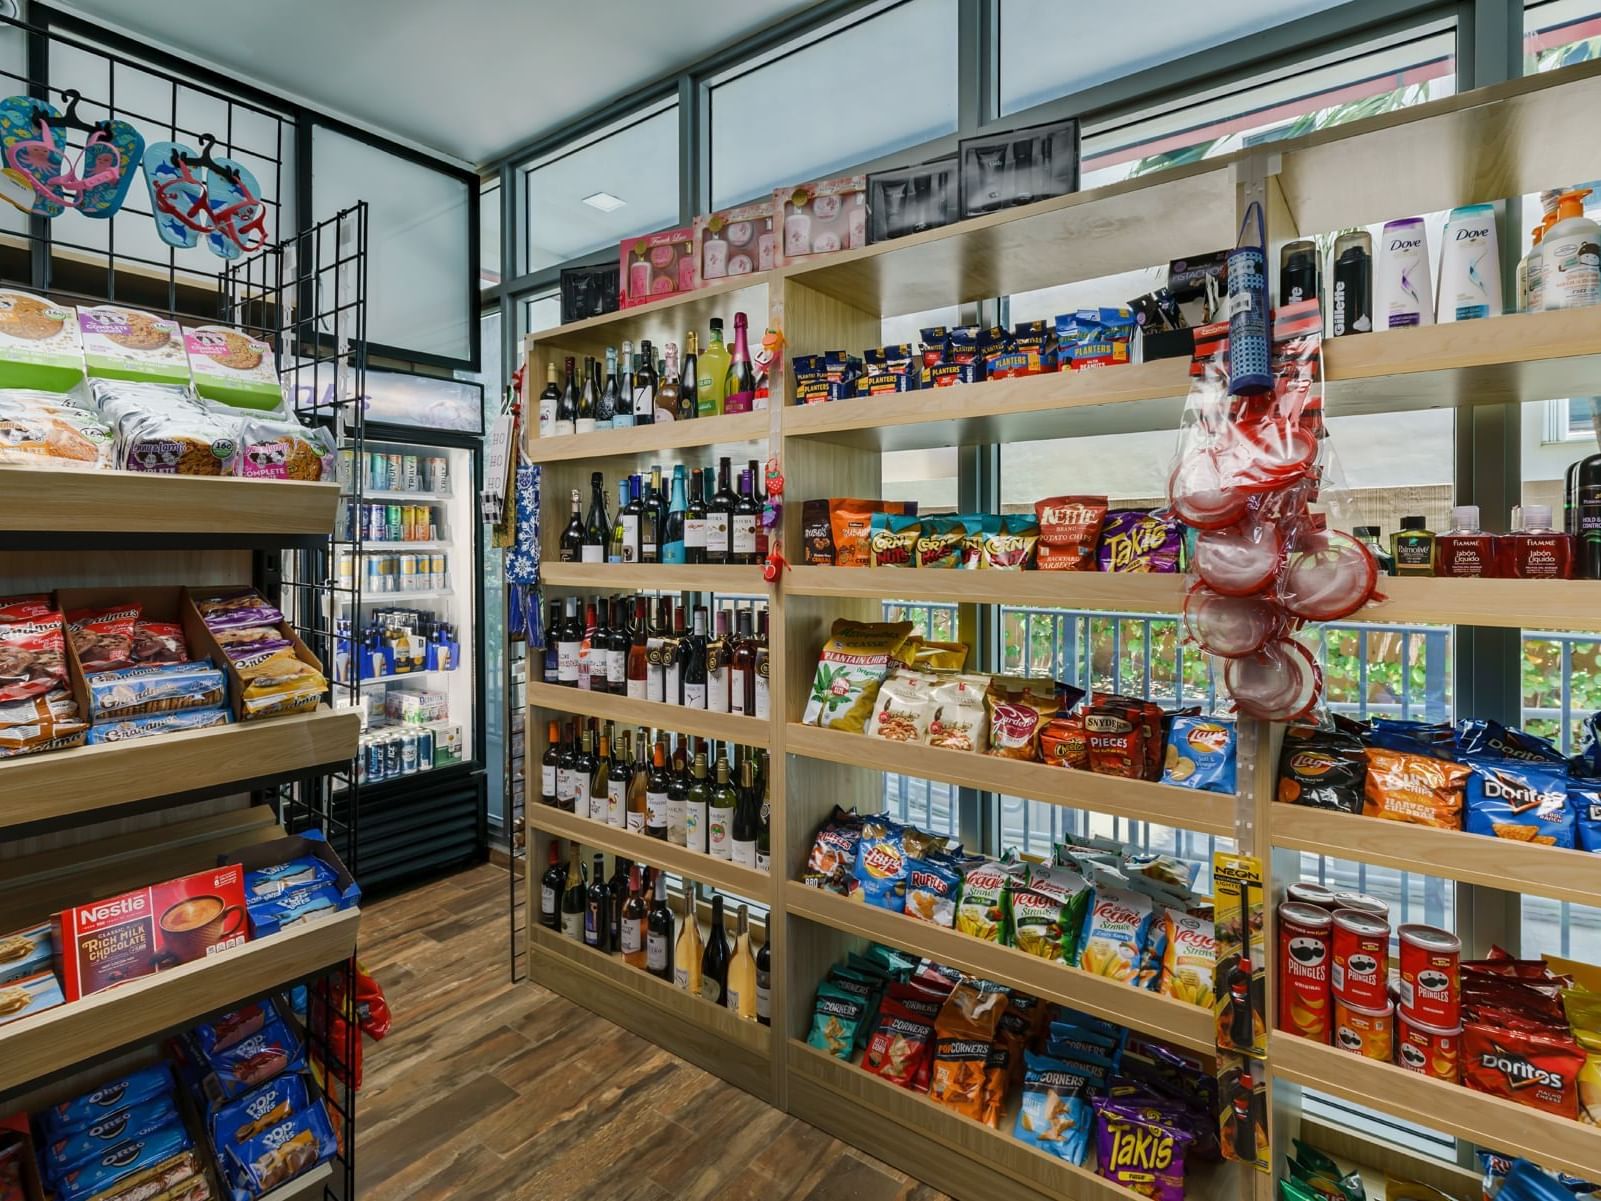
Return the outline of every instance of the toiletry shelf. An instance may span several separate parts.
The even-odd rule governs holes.
[[[1270,842],[1276,847],[1378,865],[1503,890],[1511,890],[1601,908],[1601,863],[1593,853],[1498,838],[1451,829],[1441,829],[1295,804],[1273,804],[1270,814]]]
[[[607,429],[579,435],[545,438],[530,436],[526,441],[526,457],[530,462],[546,463],[642,455],[670,450],[737,445],[769,440],[772,414],[767,409],[753,412],[698,418],[688,421],[659,422],[620,429]]]
[[[1238,799],[1232,795],[1185,789],[1153,782],[1127,779],[974,752],[898,742],[866,735],[791,723],[784,730],[784,751],[814,760],[882,771],[1051,804],[1231,838],[1235,837]]]
[[[563,712],[594,717],[603,721],[614,721],[621,725],[664,729],[720,741],[727,740],[751,747],[767,747],[772,726],[769,719],[715,712],[660,702],[644,701],[616,695],[530,681],[526,686],[529,709]]]
[[[1268,1063],[1272,1075],[1324,1094],[1331,1094],[1371,1112],[1386,1114],[1493,1150],[1523,1156],[1551,1170],[1592,1175],[1601,1160],[1601,1127],[1589,1126],[1562,1117],[1286,1033],[1274,1031],[1269,1038]]]
[[[1210,1055],[1215,1051],[1215,1020],[1211,1010],[976,937],[794,881],[787,881],[783,887],[785,912],[864,939],[875,940],[1047,1000],[1056,1001],[1110,1021],[1160,1037],[1178,1045]]]
[[[610,593],[625,591],[658,592],[693,592],[714,593],[721,597],[737,595],[767,595],[768,586],[763,577],[761,567],[744,565],[728,566],[717,565],[577,563],[545,562],[540,567],[541,585]]]
[[[635,862],[663,868],[677,875],[755,900],[769,904],[773,885],[770,875],[665,841],[616,827],[539,803],[531,803],[526,808],[526,819],[529,825],[566,841],[627,858]]]
[[[157,737],[92,745],[70,750],[0,759],[0,829],[50,822],[156,798],[168,798],[171,805],[223,790],[246,792],[265,783],[344,768],[356,753],[361,718],[354,710],[335,711],[323,705],[314,712],[173,733]]]

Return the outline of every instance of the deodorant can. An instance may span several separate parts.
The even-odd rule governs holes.
[[[1319,256],[1315,242],[1303,239],[1287,243],[1281,248],[1279,300],[1280,307],[1318,299],[1320,294]]]
[[[1356,230],[1341,235],[1335,242],[1331,294],[1331,336],[1372,332],[1372,237],[1364,230]]]

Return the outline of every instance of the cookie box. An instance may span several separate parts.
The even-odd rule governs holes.
[[[223,952],[249,942],[250,934],[244,894],[244,868],[234,863],[66,909],[52,917],[57,947],[57,966],[65,999],[76,1000],[122,983]]]
[[[196,600],[226,592],[249,591],[247,584],[209,588],[187,588],[183,590],[184,622],[186,630],[198,627],[197,641],[191,641],[192,655],[209,657],[226,670],[229,680],[229,700],[235,720],[246,721],[313,711],[326,699],[327,687],[322,665],[287,621],[281,620],[258,628],[275,630],[277,634],[272,647],[257,654],[229,654],[213,631],[207,628],[196,606]],[[285,680],[282,686],[251,685],[252,676],[241,675],[273,654],[297,661],[308,669],[298,680]],[[239,630],[225,631],[229,638],[238,637]]]
[[[246,903],[255,937],[266,937],[300,924],[325,919],[360,904],[361,892],[353,877],[323,835],[316,830],[243,848],[228,857],[244,866]]]
[[[697,273],[693,225],[622,240],[619,245],[619,299],[621,308],[626,309],[665,297],[690,292],[699,286],[700,281]]]
[[[774,214],[779,226],[777,265],[781,267],[804,260],[814,255],[867,245],[867,184],[865,175],[852,175],[774,190]]]
[[[699,283],[704,284],[726,278],[748,275],[773,269],[777,263],[778,247],[774,219],[774,201],[770,196],[751,203],[697,217],[695,223],[695,260],[699,268]]]
[[[48,922],[0,936],[0,985],[50,970],[54,955],[54,943],[52,927]]]
[[[272,346],[228,326],[206,325],[183,327],[184,343],[195,389],[202,397],[240,408],[263,410],[282,409],[284,401]]]
[[[152,313],[107,304],[95,306],[79,306],[77,316],[88,374],[92,377],[122,379],[188,386],[192,377],[182,329],[178,323]]]
[[[47,969],[34,975],[13,980],[0,985],[0,1026],[45,1011],[63,1003],[64,999],[63,990],[55,974]]]
[[[52,392],[67,392],[85,378],[84,354],[75,310],[40,296],[17,290],[0,288],[0,388],[36,388]]]

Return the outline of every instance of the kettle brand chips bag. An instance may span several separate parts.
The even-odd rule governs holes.
[[[1039,528],[1037,566],[1038,570],[1097,571],[1097,553],[1104,521],[1108,511],[1108,499],[1104,496],[1060,496],[1037,501],[1034,506]]]
[[[885,623],[865,623],[840,618],[834,622],[829,640],[824,644],[802,723],[861,733],[873,709],[879,688],[893,657],[914,629],[911,622]]]

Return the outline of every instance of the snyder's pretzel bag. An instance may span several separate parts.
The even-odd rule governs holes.
[[[1104,520],[1108,511],[1108,502],[1105,496],[1060,496],[1035,502],[1038,531],[1037,569],[1042,570],[1097,571],[1097,554]]]
[[[1060,695],[1051,681],[991,679],[985,699],[989,712],[989,754],[999,757],[1032,761],[1037,760],[1038,741],[1041,729],[1060,709]]]
[[[1368,816],[1446,829],[1460,829],[1465,784],[1471,770],[1465,765],[1426,755],[1369,745],[1365,751],[1367,762],[1363,812]]]
[[[802,723],[862,733],[874,706],[880,686],[896,653],[913,630],[912,623],[865,623],[842,619],[835,620],[829,640],[824,644]]]

